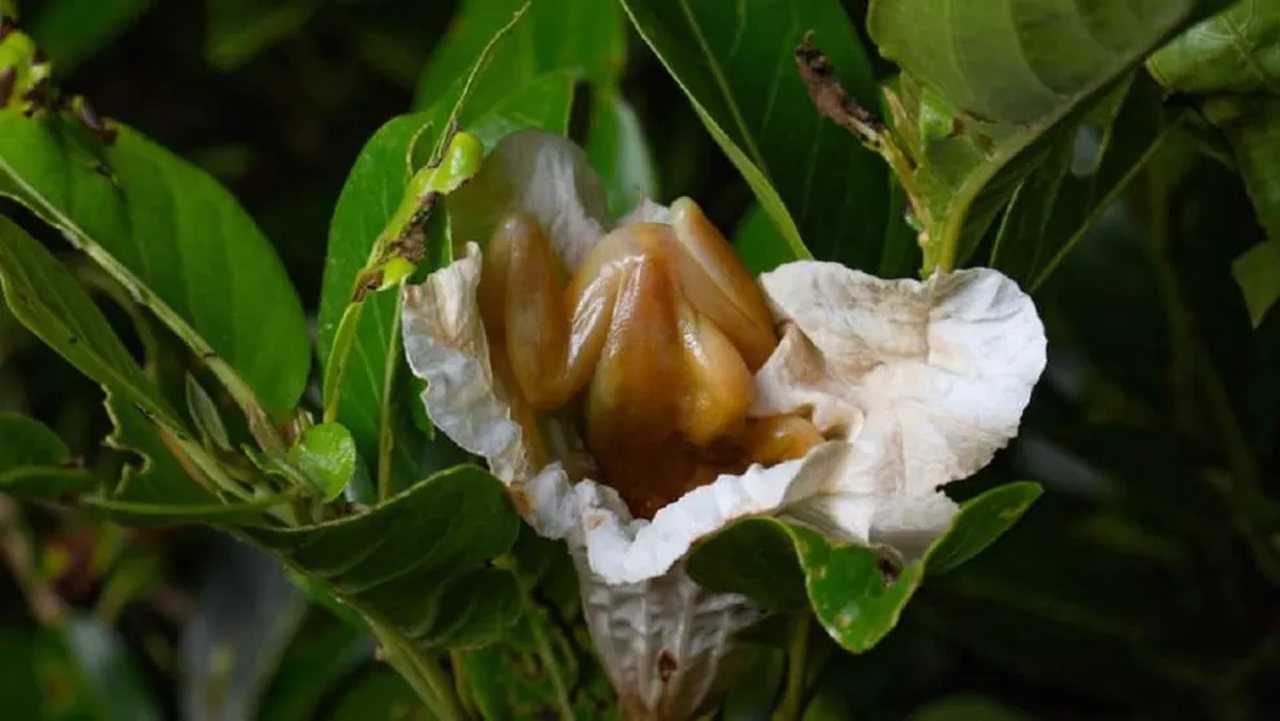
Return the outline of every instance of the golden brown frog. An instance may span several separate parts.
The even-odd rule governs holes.
[[[568,406],[585,387],[585,442],[603,481],[618,491],[636,516],[649,517],[661,507],[725,472],[740,472],[752,462],[771,464],[800,456],[823,439],[808,421],[792,416],[748,420],[753,392],[752,373],[764,363],[778,342],[762,292],[721,235],[692,200],[680,199],[671,206],[671,224],[633,223],[605,235],[565,284],[561,266],[540,226],[529,216],[513,215],[498,226],[486,249],[479,300],[496,372],[511,395],[515,418],[536,439],[535,415]]]

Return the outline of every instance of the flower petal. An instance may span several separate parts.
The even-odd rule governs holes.
[[[478,244],[468,243],[466,256],[429,275],[421,285],[405,287],[402,314],[403,342],[411,371],[428,385],[421,397],[432,424],[465,450],[485,459],[492,473],[507,484],[522,516],[543,536],[560,540],[578,531],[578,513],[567,475],[558,462],[542,468],[532,468],[530,451],[522,427],[514,420],[504,389],[494,375],[489,358],[489,348],[476,299],[483,262]],[[570,429],[548,428],[568,435]]]
[[[511,134],[502,139],[486,158],[479,172],[469,183],[450,195],[447,201],[454,237],[460,241],[486,243],[499,221],[514,213],[527,213],[536,218],[566,267],[573,269],[603,235],[607,224],[607,207],[603,185],[580,148],[561,136],[537,130],[527,130]]]
[[[787,328],[779,348],[757,375],[757,399],[752,413],[763,415],[809,410],[821,431],[845,438],[854,446],[848,462],[829,490],[837,496],[815,499],[811,508],[794,510],[796,514],[823,517],[860,541],[915,537],[912,547],[945,525],[951,506],[935,497],[938,486],[972,475],[1015,435],[1033,386],[1045,367],[1047,341],[1033,303],[1012,280],[990,269],[965,270],[924,280],[882,280],[836,264],[804,261],[782,266],[761,279],[776,319]],[[902,510],[913,507],[921,510],[919,519]]]
[[[707,703],[719,698],[750,657],[745,647],[734,639],[735,633],[759,619],[762,613],[741,595],[710,593],[691,580],[682,566],[644,582],[620,585],[604,582],[594,574],[579,551],[573,554],[580,576],[584,613],[600,659],[617,692],[628,719],[695,719]]]
[[[511,410],[495,380],[489,360],[489,350],[477,300],[483,258],[477,244],[468,243],[467,256],[430,275],[422,284],[405,288],[403,296],[403,340],[409,365],[414,374],[428,383],[422,398],[432,423],[462,448],[487,460],[493,473],[505,482],[531,475],[527,451],[521,443],[522,428],[511,417]]]
[[[608,583],[632,583],[660,576],[676,565],[696,541],[719,530],[734,520],[754,515],[774,515],[792,504],[823,493],[822,485],[837,474],[846,461],[849,450],[848,443],[821,444],[803,458],[769,467],[753,466],[741,475],[722,475],[710,484],[695,489],[656,513],[651,522],[634,520],[615,490],[588,480],[579,483],[573,489],[579,502],[587,556],[592,570]]]

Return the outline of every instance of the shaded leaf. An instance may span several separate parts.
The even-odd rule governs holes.
[[[26,24],[41,47],[64,71],[92,56],[119,36],[144,12],[150,7],[152,0],[53,0],[43,4],[38,12],[32,14]]]
[[[103,145],[64,115],[39,114],[29,119],[12,110],[0,112],[0,192],[26,205],[99,263],[177,334],[212,369],[251,416],[258,403],[278,418],[292,409],[302,393],[310,365],[307,333],[300,303],[275,252],[255,224],[229,193],[208,175],[124,126],[110,125],[119,132],[115,143]]]
[[[953,569],[971,559],[1002,535],[1017,521],[1042,493],[1041,486],[1031,482],[1015,482],[996,487],[964,503],[945,533],[932,543],[925,555],[924,561],[928,574],[941,574]]]
[[[110,397],[116,397],[132,406],[129,410],[143,415],[153,426],[153,432],[161,434],[171,451],[184,453],[212,481],[225,490],[237,491],[236,487],[193,439],[154,385],[142,372],[107,322],[101,311],[61,264],[42,246],[9,220],[0,216],[0,285],[10,309],[23,324],[83,373],[106,388]]]
[[[28,466],[55,466],[67,463],[71,460],[70,452],[60,437],[50,429],[36,420],[14,413],[0,411],[0,473]]]
[[[1254,246],[1236,259],[1232,266],[1232,273],[1244,296],[1251,320],[1255,327],[1259,326],[1268,311],[1280,298],[1280,241],[1272,240]]]
[[[598,88],[592,97],[591,110],[585,147],[592,167],[599,173],[604,183],[611,215],[619,218],[636,206],[643,198],[658,198],[656,171],[651,151],[636,113],[616,89]]]
[[[7,302],[14,315],[29,329],[86,375],[140,407],[171,429],[181,429],[181,424],[159,392],[145,376],[98,308],[70,274],[44,247],[8,219],[0,217],[0,277]]]
[[[773,269],[787,262],[795,260],[794,254],[788,250],[788,245],[776,226],[761,206],[757,204],[751,206],[744,215],[734,233],[732,243],[738,256],[753,276]]]
[[[1188,29],[1151,57],[1148,66],[1157,80],[1168,89],[1193,96],[1200,103],[1205,116],[1222,130],[1234,152],[1236,161],[1260,221],[1272,243],[1280,242],[1280,5],[1262,0],[1240,0],[1224,11]],[[1267,295],[1256,281],[1247,286],[1241,283],[1254,325],[1258,324],[1266,305],[1261,302]],[[1241,258],[1234,270],[1239,282],[1245,256],[1264,262],[1268,251],[1255,249]]]
[[[280,662],[278,672],[262,701],[258,718],[262,721],[304,721],[320,717],[320,708],[326,698],[345,676],[373,658],[373,644],[363,627],[335,621],[321,631],[298,634]]]
[[[69,493],[82,493],[94,490],[96,482],[87,472],[71,465],[72,458],[65,444],[53,431],[37,421],[14,413],[0,412],[0,492],[25,497],[52,498]]]
[[[160,527],[195,523],[224,526],[241,523],[261,517],[264,511],[288,502],[292,496],[281,494],[245,501],[221,503],[183,504],[168,502],[156,503],[120,500],[95,496],[85,496],[80,499],[82,504],[103,516],[123,525],[135,526]]]
[[[1000,224],[989,263],[1034,292],[1041,287],[1064,257],[1082,240],[1100,215],[1181,124],[1181,113],[1165,118],[1160,89],[1142,73],[1112,96],[1103,99],[1079,127],[1053,144],[1042,163],[1019,184]]]
[[[1197,0],[1158,0],[1138,5],[1123,3],[1079,3],[1060,0],[1031,0],[1011,5],[947,1],[942,8],[933,0],[872,0],[868,15],[868,30],[883,55],[902,66],[905,76],[900,86],[902,117],[895,124],[920,126],[923,108],[939,108],[912,86],[918,84],[941,100],[943,113],[955,117],[954,133],[923,135],[914,151],[916,167],[904,184],[916,200],[916,209],[929,234],[925,250],[926,269],[952,267],[972,254],[986,229],[1026,175],[1043,161],[1046,151],[1104,94],[1158,46],[1192,19]]]
[[[509,22],[514,14],[528,3],[528,8],[520,22],[497,50],[490,65],[476,84],[470,102],[482,107],[494,104],[507,94],[517,91],[533,78],[551,71],[570,70],[580,73],[589,81],[608,86],[621,71],[625,58],[625,28],[620,9],[615,3],[585,0],[464,0],[444,37],[434,51],[418,82],[415,106],[424,109],[450,95],[457,79],[466,75],[487,43]]]
[[[498,636],[519,612],[519,595],[511,573],[485,567],[487,561],[511,548],[519,525],[501,482],[475,466],[461,466],[435,475],[365,513],[331,522],[294,528],[243,527],[240,532],[293,567],[330,589],[337,597],[375,623],[390,626],[419,650],[481,644]]]
[[[908,721],[1029,721],[1031,717],[994,699],[981,696],[962,695],[949,697],[930,703],[914,712],[908,717]]]
[[[880,159],[818,114],[795,67],[793,52],[806,32],[813,30],[815,43],[826,52],[850,90],[864,105],[875,106],[876,88],[868,60],[838,0],[797,3],[790,0],[762,0],[748,3],[714,2],[691,3],[686,0],[622,0],[636,28],[687,95],[709,132],[740,172],[787,244],[771,257],[784,253],[791,259],[813,256],[874,270],[879,255],[887,199],[886,169]]]
[[[193,479],[193,473],[199,473],[198,469],[189,469],[180,462],[173,451],[150,421],[135,407],[109,390],[104,404],[114,428],[104,445],[130,454],[135,457],[125,463],[118,482],[109,494],[114,500],[147,503],[208,506],[217,502],[217,497]]]
[[[829,635],[847,650],[857,653],[870,649],[895,626],[902,611],[927,573],[945,573],[978,553],[1008,529],[1041,493],[1038,484],[1022,482],[998,487],[962,504],[950,527],[929,546],[922,559],[890,572],[874,548],[828,541],[818,532],[773,518],[751,518],[738,521],[696,546],[686,562],[691,577],[714,591],[742,593],[771,611],[790,611],[809,606]]]
[[[205,55],[211,65],[222,70],[231,70],[243,64],[275,43],[283,40],[303,26],[320,5],[319,0],[204,0],[206,9],[206,28]]]

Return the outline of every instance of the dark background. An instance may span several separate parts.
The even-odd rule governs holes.
[[[1265,719],[1280,716],[1280,532],[1274,444],[1280,400],[1280,312],[1253,330],[1230,272],[1230,261],[1262,237],[1238,177],[1184,140],[1172,144],[1142,173],[1037,298],[1050,331],[1050,368],[1028,411],[1022,436],[988,471],[954,488],[959,497],[1012,478],[1040,480],[1048,492],[1013,531],[970,565],[929,583],[888,640],[863,657],[832,652],[812,718],[891,719]],[[455,3],[405,0],[258,3],[286,8],[276,30],[231,59],[210,52],[211,16],[195,1],[162,0],[145,7],[110,39],[58,53],[59,36],[41,38],[58,64],[61,85],[209,170],[232,189],[276,245],[310,313],[318,299],[329,216],[351,163],[375,128],[412,105],[414,81],[455,11]],[[20,509],[56,591],[70,607],[95,614],[118,631],[135,683],[175,717],[188,707],[183,696],[221,683],[224,712],[256,693],[267,717],[296,698],[308,697],[305,718],[381,718],[410,708],[402,682],[372,660],[371,647],[357,630],[277,583],[275,568],[206,530],[127,532],[63,511],[29,505]],[[698,199],[722,228],[733,229],[752,198],[657,61],[633,35],[623,93],[638,109],[658,163],[662,198],[686,194]],[[24,714],[90,719],[100,705],[76,644],[48,638],[10,573],[0,572],[0,701]],[[37,415],[87,455],[109,428],[96,389],[0,313],[0,408]],[[226,638],[241,655],[285,653],[283,664],[266,663],[259,681],[191,662]],[[267,630],[291,613],[302,619],[272,645]],[[44,3],[20,2],[25,18],[39,18]],[[852,17],[862,17],[861,2],[847,1]]]

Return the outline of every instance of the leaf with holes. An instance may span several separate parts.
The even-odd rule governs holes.
[[[298,402],[310,370],[309,344],[301,304],[269,242],[232,196],[208,175],[126,127],[111,125],[119,133],[113,144],[102,143],[65,114],[38,114],[29,118],[14,110],[0,111],[0,195],[12,196],[62,233],[111,274],[177,334],[216,373],[262,433],[274,434],[262,410],[280,419]]]
[[[151,381],[143,373],[98,308],[65,268],[41,245],[9,220],[0,216],[0,282],[8,305],[17,319],[83,373],[104,387],[108,394],[130,404],[130,411],[144,415],[172,452],[182,454],[202,473],[224,490],[238,489],[237,484],[226,477],[219,466],[194,439]]]

